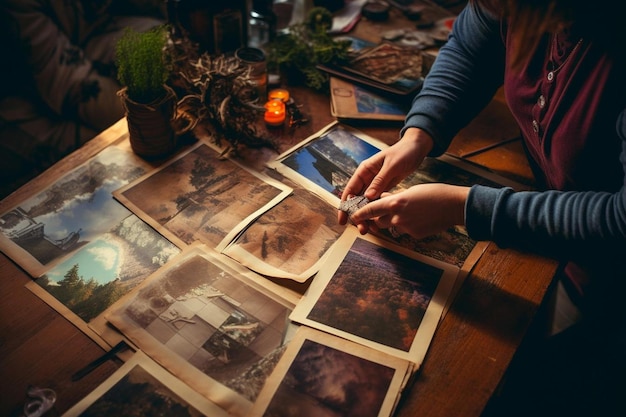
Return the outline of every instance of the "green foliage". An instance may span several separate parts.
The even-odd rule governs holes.
[[[126,28],[122,36],[116,44],[116,63],[118,74],[118,79],[123,86],[127,87],[127,94],[130,99],[142,103],[149,103],[161,97],[165,94],[164,84],[167,80],[169,73],[168,67],[166,64],[165,49],[168,37],[168,29],[166,25],[161,25],[145,32],[139,32],[130,27]]]
[[[46,275],[37,280],[38,284],[49,292],[54,297],[85,321],[88,322],[97,316],[116,301],[124,295],[124,290],[120,285],[118,279],[104,284],[98,284],[96,280],[92,278],[86,280],[79,272],[79,265],[75,263],[66,273],[63,279],[57,283],[53,283]]]
[[[319,64],[326,64],[332,62],[339,62],[347,59],[350,41],[337,41],[327,32],[332,22],[332,16],[326,8],[314,7],[308,14],[305,22],[290,26],[287,34],[278,37],[269,45],[268,58],[269,63],[289,74],[304,76],[304,81],[307,86],[320,91],[328,85],[328,75],[315,67]]]

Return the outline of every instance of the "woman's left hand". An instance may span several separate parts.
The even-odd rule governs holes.
[[[408,234],[419,239],[441,232],[456,225],[464,225],[464,214],[465,204],[469,191],[469,187],[457,186],[438,183],[416,185],[397,193],[383,193],[380,199],[372,201],[352,215],[349,219],[358,227],[360,234],[366,234],[369,230],[390,229],[399,234]]]

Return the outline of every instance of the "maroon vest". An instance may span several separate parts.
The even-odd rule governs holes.
[[[544,36],[531,60],[518,74],[508,70],[505,74],[504,89],[508,104],[520,127],[523,139],[540,188],[583,191],[587,190],[616,192],[624,185],[624,171],[620,161],[621,141],[616,131],[617,117],[626,106],[626,72],[601,48],[586,40],[568,33]],[[579,265],[567,263],[564,272],[579,296],[588,292],[591,276],[596,276],[598,272],[591,273]],[[508,51],[511,43],[510,36],[504,36]]]
[[[618,65],[598,47],[584,39],[561,32],[558,36],[546,35],[538,46],[537,51],[521,73],[506,71],[504,86],[508,104],[520,127],[528,152],[535,166],[539,184],[551,189],[566,190],[603,190],[615,192],[624,184],[624,174],[619,159],[622,144],[616,132],[617,115],[626,107],[626,74],[617,70]],[[507,49],[510,45],[510,36],[506,36]]]

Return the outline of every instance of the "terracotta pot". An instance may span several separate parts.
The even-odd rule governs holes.
[[[127,96],[125,87],[117,93],[121,98],[126,111],[126,117],[128,125],[130,145],[134,152],[141,157],[149,159],[155,159],[167,156],[173,153],[177,146],[177,135],[172,125],[176,110],[176,96],[174,91],[166,87],[167,94],[162,98],[148,104],[135,102]]]

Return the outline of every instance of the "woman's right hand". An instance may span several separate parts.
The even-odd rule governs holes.
[[[361,163],[347,184],[342,194],[341,201],[345,200],[352,196],[364,195],[370,200],[378,199],[382,193],[388,191],[400,182],[415,170],[432,149],[434,143],[432,137],[423,130],[416,128],[408,128],[398,142],[374,155]],[[347,214],[339,210],[338,219],[340,224],[346,224],[348,220]]]

